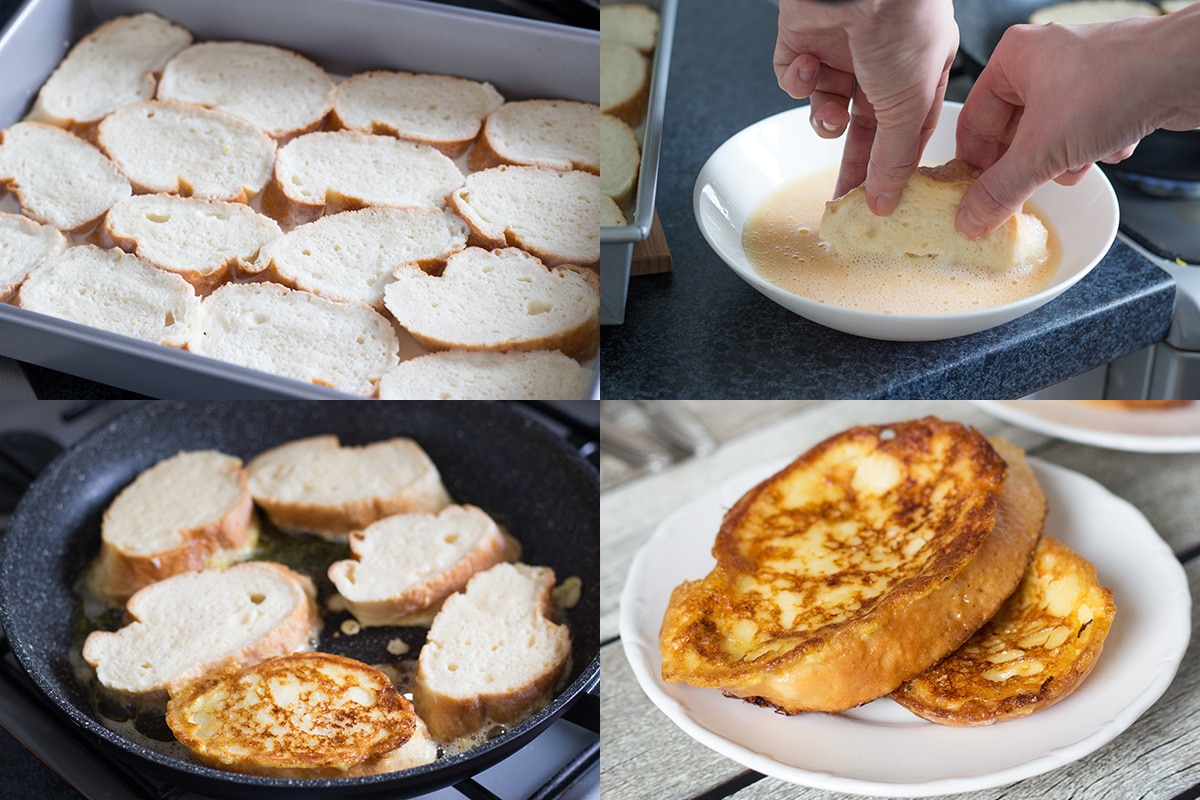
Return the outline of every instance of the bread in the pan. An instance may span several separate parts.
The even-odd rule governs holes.
[[[644,3],[614,3],[601,7],[600,20],[601,37],[605,40],[625,43],[645,54],[650,54],[656,48],[660,24],[659,13]]]
[[[16,305],[37,312],[167,346],[184,347],[199,325],[200,302],[191,285],[178,275],[161,270],[140,258],[115,248],[106,250],[92,245],[70,247],[58,255],[48,257],[32,270],[17,292]]]
[[[151,584],[136,592],[125,605],[128,624],[116,631],[92,631],[83,643],[83,659],[96,670],[97,681],[110,691],[151,702],[164,699],[168,691],[213,670],[236,666],[247,666],[273,656],[312,649],[321,623],[311,579],[274,562],[250,561],[231,566],[182,573]]]
[[[448,75],[394,71],[371,71],[357,74],[338,84],[332,119],[333,126],[369,133],[385,134],[432,146],[453,158],[465,153],[478,134],[484,118],[503,103],[504,99],[491,84]]]
[[[386,517],[350,534],[349,543],[353,558],[335,562],[328,568],[328,576],[345,602],[346,606],[362,626],[407,625],[428,625],[447,597],[463,588],[473,575],[503,561],[513,561],[520,557],[520,546],[478,507],[451,504],[436,512],[413,512]]]
[[[1030,24],[1041,24],[1049,22],[1057,22],[1074,24],[1118,21],[1132,17],[1155,16],[1161,13],[1158,7],[1152,3],[1133,0],[1075,0],[1075,2],[1064,2],[1038,8],[1030,14],[1029,20]]]
[[[193,37],[189,31],[152,13],[141,13],[108,20],[76,43],[42,86],[28,118],[64,127],[86,128],[120,107],[153,98],[156,86],[156,74],[170,57],[191,43]]]
[[[332,106],[336,86],[323,69],[297,53],[271,45],[238,41],[209,41],[191,45],[175,55],[164,67],[156,93],[157,99],[187,102],[228,112],[252,123],[277,140],[284,140],[319,128]]]
[[[105,118],[97,127],[97,142],[139,193],[165,192],[202,198],[244,202],[260,192],[271,178],[276,146],[274,140],[252,124],[231,114],[190,103],[150,101],[122,107]]]
[[[593,376],[593,372],[557,350],[516,351],[504,352],[449,350],[430,353],[403,361],[384,375],[379,384],[379,399],[573,400],[587,399]]]
[[[599,346],[599,280],[596,272],[569,265],[549,268],[535,257],[513,247],[492,251],[472,247],[451,256],[441,276],[433,276],[410,264],[395,270],[395,280],[385,288],[385,304],[397,321],[424,347],[437,350],[460,349],[501,351],[556,349],[579,361],[593,357]]]
[[[335,435],[322,435],[288,442],[261,453],[249,462],[250,489],[255,500],[277,526],[289,532],[308,532],[332,538],[343,537],[389,515],[418,511],[438,511],[451,501],[434,463],[414,440],[400,437],[360,446],[342,446]]]
[[[649,93],[649,64],[647,58],[635,48],[620,42],[609,41],[602,38],[600,48],[600,84],[601,94],[600,105],[602,112],[618,117],[634,128],[639,125],[645,116]]]
[[[554,623],[555,609],[551,596],[556,579],[552,568],[503,563],[473,576],[464,591],[448,597],[435,619],[419,656],[417,676],[413,689],[413,703],[436,741],[449,741],[494,724],[514,725],[544,707],[567,675],[571,655],[571,637],[567,626]]]
[[[130,184],[114,163],[92,144],[60,128],[41,122],[19,122],[0,132],[0,185],[15,194],[25,215],[65,231],[85,230],[98,220],[113,203],[131,194]]]
[[[159,193],[132,196],[116,202],[105,217],[104,232],[113,243],[125,250],[136,254],[163,269],[180,274],[200,292],[209,292],[232,277],[236,268],[250,271],[263,247],[283,234],[275,221],[244,204]]]
[[[46,258],[59,254],[67,247],[68,241],[56,227],[42,224],[18,214],[0,213],[0,302],[7,300],[25,279],[30,271]]]
[[[636,186],[640,165],[641,154],[637,139],[630,127],[618,118],[608,115],[603,115],[600,128],[601,182],[601,191],[619,204],[626,204],[631,198]]]
[[[107,507],[101,525],[101,552],[88,572],[88,585],[98,596],[112,604],[122,605],[137,589],[173,575],[210,566],[225,566],[248,557],[256,541],[256,530],[252,523],[253,504],[248,488],[248,477],[240,459],[214,450],[182,452],[160,461],[137,476]]]
[[[621,227],[627,225],[628,221],[625,216],[622,210],[612,198],[605,195],[600,198],[600,225],[603,227]]]
[[[516,246],[531,253],[548,265],[573,264],[586,267],[598,267],[600,257],[599,222],[601,187],[601,176],[576,170],[564,172],[539,167],[519,166],[501,166],[468,175],[463,185],[450,195],[450,203],[455,212],[465,219],[471,229],[470,245],[492,249]]]
[[[380,376],[398,362],[398,341],[395,329],[387,319],[369,307],[351,303],[337,303],[300,290],[294,290],[275,283],[227,283],[202,300],[198,323],[187,345],[192,352],[242,366],[356,395],[373,396]]]
[[[505,164],[538,166],[561,170],[577,169],[595,173],[601,171],[596,127],[601,117],[597,104],[555,99],[538,99],[505,103],[488,116],[469,158],[471,169],[477,171]]]

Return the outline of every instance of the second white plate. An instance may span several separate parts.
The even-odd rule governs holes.
[[[1200,452],[1200,403],[1193,402],[1186,406],[1158,409],[1138,409],[1104,408],[1074,401],[1024,400],[1010,401],[980,400],[975,402],[989,413],[1008,422],[1051,436],[1069,441],[1115,450],[1151,453],[1173,453]]]

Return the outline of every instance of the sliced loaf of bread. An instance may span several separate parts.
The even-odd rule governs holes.
[[[133,252],[161,268],[181,275],[200,292],[209,292],[229,279],[234,266],[251,272],[261,249],[283,234],[275,221],[244,204],[159,193],[151,195],[136,195],[119,201],[110,208],[105,219],[104,231],[111,241],[126,251]]]
[[[418,511],[438,511],[451,502],[435,465],[416,441],[401,437],[360,446],[341,446],[336,436],[325,435],[290,441],[258,455],[248,464],[251,494],[278,527],[288,532],[307,532],[330,537],[343,537],[389,515]]]
[[[602,39],[600,49],[600,79],[601,99],[600,104],[602,112],[616,116],[635,128],[644,118],[649,94],[649,61],[636,49],[624,43]]]
[[[96,135],[99,144],[140,193],[164,192],[196,197],[244,202],[261,191],[270,179],[275,155],[275,141],[251,123],[231,114],[188,103],[150,101],[126,106],[112,113],[99,124]]]
[[[49,257],[33,270],[18,291],[16,304],[27,309],[85,325],[172,347],[184,347],[198,325],[200,303],[192,286],[178,275],[161,270],[140,258],[117,249],[106,250],[92,245],[69,248],[59,255]]]
[[[332,107],[335,85],[323,69],[297,53],[270,45],[235,41],[211,41],[192,45],[174,56],[163,69],[156,95],[157,99],[183,101],[228,112],[252,123],[276,139],[284,140],[318,128]]]
[[[270,657],[313,648],[320,621],[313,581],[277,563],[254,561],[219,569],[208,569],[182,573],[147,586],[130,597],[125,610],[130,623],[115,632],[93,631],[85,640],[82,653],[86,662],[95,668],[99,683],[109,690],[151,702],[165,700],[167,692],[213,670],[237,666],[249,666]]]
[[[187,346],[194,353],[308,383],[325,386],[351,394],[373,396],[379,377],[398,362],[398,338],[390,322],[371,308],[354,304],[336,303],[303,291],[293,290],[274,283],[228,283],[202,300],[199,323]]]
[[[328,569],[328,575],[354,617],[364,626],[429,624],[446,598],[465,587],[470,577],[503,561],[513,561],[520,557],[520,546],[485,513],[475,506],[449,505],[437,512],[416,512],[387,517],[350,534],[349,543],[354,559],[334,562]]]
[[[599,234],[600,176],[576,170],[564,172],[537,167],[502,166],[470,174],[462,186],[451,194],[450,205],[471,227],[471,245],[489,248],[518,247],[535,255],[551,266],[568,263],[583,266],[598,266],[600,257]]]
[[[541,99],[506,103],[487,117],[481,134],[469,157],[470,169],[477,171],[505,164],[538,166],[561,170],[577,169],[595,173],[600,171],[597,124],[601,116],[598,105],[573,101]]]
[[[40,122],[20,122],[0,132],[0,183],[17,196],[24,214],[65,231],[84,230],[97,221],[114,202],[131,194],[130,183],[112,162],[92,144],[62,129]]]
[[[384,288],[397,265],[412,262],[429,271],[440,271],[448,257],[466,246],[467,226],[449,211],[420,207],[396,208],[379,206],[329,215],[310,223],[296,227],[264,250],[254,270],[264,270],[272,280],[337,301],[359,303],[382,309]]]
[[[433,276],[410,264],[397,268],[394,281],[385,288],[385,304],[394,317],[416,340],[429,349],[510,350],[559,350],[578,361],[593,357],[599,347],[599,278],[594,271],[568,265],[550,269],[535,257],[513,247],[494,251],[470,248],[451,256],[441,277]]]
[[[382,377],[379,386],[379,399],[579,400],[587,398],[593,373],[557,350],[498,352],[449,350],[436,352],[403,361]]]
[[[29,118],[60,126],[87,127],[122,106],[151,99],[156,87],[156,74],[170,57],[192,42],[192,34],[185,29],[151,13],[140,13],[107,21],[77,43],[42,86]]]
[[[644,3],[612,3],[601,8],[600,15],[601,36],[603,40],[627,44],[646,54],[653,52],[657,44],[660,22],[659,13]]]
[[[620,119],[609,115],[604,115],[600,126],[601,184],[601,191],[619,204],[627,203],[632,196],[637,180],[640,164],[640,148],[636,137],[632,129]]]
[[[335,126],[369,133],[386,134],[433,146],[452,158],[465,153],[478,134],[483,119],[503,103],[504,99],[491,84],[445,75],[402,72],[372,71],[355,75],[338,84],[332,121]]]
[[[41,224],[17,214],[0,213],[0,302],[4,302],[25,279],[30,271],[46,258],[63,252],[67,245],[67,240],[56,227]]]
[[[209,566],[224,566],[247,557],[256,540],[251,523],[253,504],[248,487],[248,477],[240,459],[212,450],[184,452],[163,460],[143,472],[116,497],[106,510],[101,525],[101,552],[88,573],[88,585],[96,594],[110,603],[123,604],[136,590],[172,575]]]
[[[472,577],[464,592],[448,597],[435,619],[420,654],[413,696],[414,705],[436,740],[445,741],[464,736],[492,724],[515,725],[546,705],[568,671],[572,645],[568,628],[553,621],[555,611],[551,596],[556,576],[551,568],[503,563]]]

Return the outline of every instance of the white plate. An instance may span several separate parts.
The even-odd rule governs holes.
[[[625,653],[642,688],[659,709],[695,740],[749,768],[786,781],[829,790],[900,797],[971,791],[1003,785],[1054,769],[1089,754],[1120,734],[1157,700],[1171,683],[1191,636],[1190,594],[1185,573],[1176,558],[1139,511],[1094,481],[1070,470],[1030,459],[1051,507],[1045,530],[1095,563],[1101,582],[1112,589],[1118,611],[1096,668],[1075,693],[1053,706],[1027,717],[978,728],[952,728],[923,721],[886,697],[842,714],[810,713],[789,717],[723,696],[719,691],[663,682],[657,636],[671,590],[682,580],[704,577],[715,563],[710,550],[725,509],[745,491],[783,466],[781,462],[742,473],[666,519],[635,557],[621,600],[620,631]]]
[[[1200,402],[1193,402],[1186,406],[1160,409],[1107,409],[1073,401],[1049,401],[1022,400],[1018,401],[974,401],[992,415],[1019,426],[1061,439],[1116,450],[1149,453],[1181,453],[1200,452]]]
[[[796,314],[836,330],[872,338],[903,341],[948,339],[992,328],[1044,305],[1084,277],[1105,256],[1115,237],[1119,212],[1113,189],[1100,169],[1090,169],[1076,186],[1066,187],[1051,182],[1039,188],[1032,198],[1055,228],[1063,245],[1062,263],[1046,288],[1028,298],[991,308],[944,314],[888,314],[843,308],[814,301],[779,288],[761,278],[748,263],[742,244],[742,232],[747,217],[775,187],[798,178],[839,166],[844,139],[828,140],[818,137],[809,124],[809,107],[801,107],[765,119],[736,134],[715,151],[700,172],[695,185],[693,204],[696,220],[707,242],[736,274],[762,294]],[[955,156],[955,128],[961,104],[947,102],[923,156],[927,163],[941,163]]]

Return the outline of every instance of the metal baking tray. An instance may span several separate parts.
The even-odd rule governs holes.
[[[651,61],[649,97],[645,120],[639,128],[642,149],[639,175],[632,215],[626,214],[629,224],[623,227],[601,227],[601,324],[623,324],[634,243],[645,241],[649,236],[653,220],[661,138],[670,60],[674,33],[677,0],[636,0],[658,10],[660,17],[659,40]]]
[[[596,31],[413,0],[67,0],[26,0],[0,33],[0,129],[23,118],[41,86],[75,41],[111,17],[150,10],[190,29],[197,39],[236,39],[273,44],[298,51],[335,74],[344,75],[369,69],[393,69],[451,74],[490,82],[508,99],[550,97],[599,103],[599,35]],[[151,396],[167,398],[344,398],[348,395],[53,318],[0,303],[0,354]],[[599,398],[598,357],[591,397]]]

